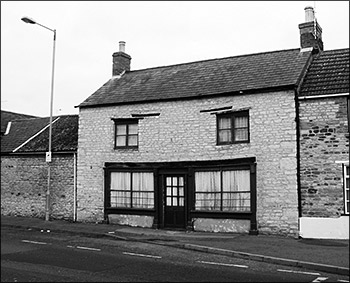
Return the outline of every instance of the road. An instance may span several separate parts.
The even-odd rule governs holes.
[[[1,282],[148,282],[153,281],[170,282],[349,282],[349,277],[331,274],[321,274],[315,271],[310,271],[259,262],[185,250],[160,245],[101,238],[92,238],[47,231],[37,231],[18,228],[1,227]]]

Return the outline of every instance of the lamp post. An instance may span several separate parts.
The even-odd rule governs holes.
[[[53,42],[53,48],[52,67],[51,88],[50,109],[50,113],[49,134],[49,148],[47,153],[46,151],[46,160],[48,167],[48,176],[47,185],[46,198],[45,219],[47,221],[49,221],[50,211],[50,180],[51,174],[50,170],[52,143],[52,122],[53,102],[54,82],[54,78],[55,56],[56,34],[56,29],[51,29],[43,25],[28,17],[24,17],[20,19],[26,23],[32,24],[36,24],[49,30],[53,32],[54,33]]]

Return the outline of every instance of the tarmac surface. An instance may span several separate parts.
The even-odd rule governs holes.
[[[344,275],[349,275],[349,240],[307,239],[298,239],[285,237],[266,235],[253,235],[230,233],[218,233],[172,230],[157,229],[134,227],[110,224],[72,222],[61,220],[54,220],[46,221],[42,219],[35,218],[8,216],[1,215],[1,226],[14,227],[27,229],[48,230],[55,232],[61,232],[101,238],[102,237],[114,238],[119,240],[145,242],[204,252],[278,264],[286,266],[296,267],[325,272]]]

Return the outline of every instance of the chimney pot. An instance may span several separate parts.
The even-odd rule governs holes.
[[[124,52],[125,54],[125,42],[123,41],[119,41],[119,52]]]
[[[315,18],[314,15],[314,11],[313,7],[309,6],[308,6],[306,7],[305,8],[305,22],[313,22]]]

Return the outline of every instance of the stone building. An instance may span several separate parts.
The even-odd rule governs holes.
[[[299,158],[298,95],[305,73],[315,54],[323,50],[321,27],[308,21],[313,8],[306,8],[306,23],[299,25],[301,48],[223,58],[133,71],[130,67],[131,56],[125,53],[125,42],[120,42],[119,52],[113,54],[113,76],[104,85],[79,105],[78,178],[78,196],[77,213],[79,221],[100,221],[137,226],[160,228],[180,228],[200,231],[258,233],[299,236],[300,197]],[[316,30],[317,36],[311,34]]]
[[[300,139],[299,137],[300,157],[300,236],[308,238],[342,238],[349,239],[349,112],[349,49],[344,49],[324,51],[316,55],[307,72],[298,97]]]
[[[9,121],[7,128],[2,137],[1,135],[1,214],[5,215],[26,216],[44,218],[46,210],[46,197],[48,182],[48,165],[46,161],[45,154],[48,150],[49,124],[49,118],[35,118],[21,117],[23,118]],[[52,151],[50,195],[50,218],[57,219],[76,220],[75,206],[76,192],[75,188],[76,182],[76,161],[78,125],[78,115],[66,115],[53,118],[52,133]]]

